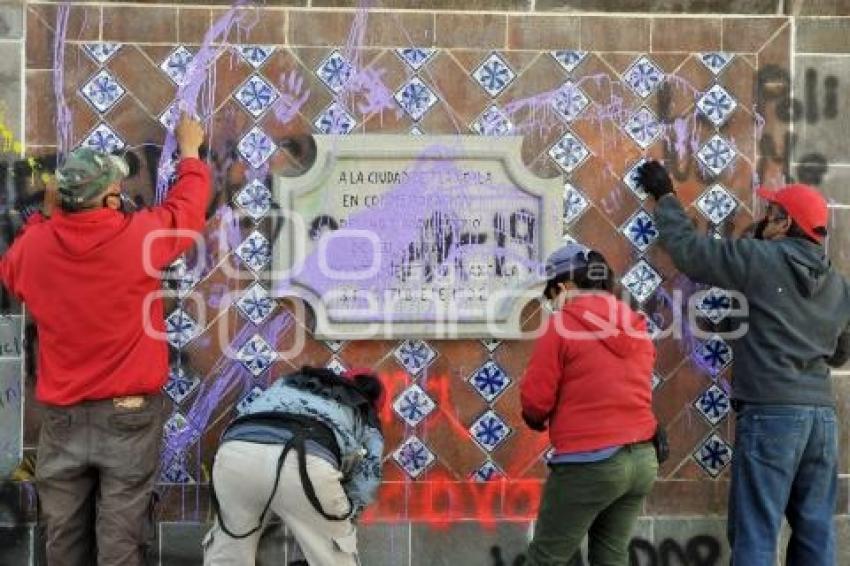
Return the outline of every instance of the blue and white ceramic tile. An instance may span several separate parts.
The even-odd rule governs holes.
[[[632,165],[626,173],[623,179],[624,184],[642,201],[646,200],[648,194],[643,187],[639,185],[638,181],[637,172],[640,167],[647,162],[647,158],[641,158]]]
[[[587,56],[587,52],[578,50],[559,50],[550,52],[551,55],[569,74],[584,61]]]
[[[495,104],[490,106],[471,124],[471,128],[476,134],[488,136],[504,136],[509,135],[513,132],[514,126],[509,116]]]
[[[711,121],[716,127],[720,127],[727,121],[734,111],[738,104],[734,97],[720,85],[716,84],[701,96],[697,103],[697,107],[703,115]]]
[[[163,72],[178,86],[182,86],[186,80],[189,71],[189,67],[194,57],[193,53],[181,45],[171,52],[160,65]]]
[[[571,132],[566,132],[550,149],[548,154],[559,166],[565,172],[570,173],[579,167],[589,156],[590,152],[581,140]]]
[[[693,456],[696,461],[705,472],[713,478],[716,478],[726,467],[731,461],[733,452],[732,447],[717,434],[713,433],[699,445]]]
[[[724,171],[734,160],[736,156],[736,149],[726,140],[719,135],[715,135],[707,141],[697,153],[698,160],[714,175],[718,175]]]
[[[409,426],[414,427],[420,423],[436,408],[436,404],[432,398],[417,384],[412,384],[403,391],[396,399],[393,403],[393,409]]]
[[[122,150],[127,146],[121,137],[105,123],[100,123],[83,141],[81,145],[103,153],[111,153]]]
[[[477,482],[485,482],[493,480],[496,480],[505,476],[504,472],[490,459],[487,459],[483,464],[473,471],[470,477],[471,480]]]
[[[728,291],[714,287],[708,290],[700,292],[697,297],[696,309],[713,323],[717,324],[727,317],[732,308],[732,301]]]
[[[247,290],[243,292],[236,304],[237,308],[246,319],[256,325],[262,324],[270,315],[274,309],[275,303],[263,286],[256,282]]]
[[[643,303],[654,293],[663,280],[660,274],[645,260],[641,259],[622,277],[621,282],[638,303]]]
[[[731,364],[733,357],[733,353],[731,347],[719,336],[716,335],[698,344],[694,352],[695,362],[702,368],[715,376],[720,373]]]
[[[716,52],[707,52],[699,54],[698,58],[715,76],[719,75],[728,65],[734,57],[734,55],[730,53]]]
[[[241,209],[245,211],[251,218],[257,221],[266,215],[271,208],[272,202],[271,191],[267,188],[265,184],[256,179],[246,185],[235,195],[234,200],[235,204]]]
[[[437,352],[428,343],[422,340],[412,339],[408,339],[400,343],[393,352],[394,356],[401,366],[412,376],[416,377],[429,365],[437,358]]]
[[[269,241],[260,232],[255,230],[236,248],[235,252],[240,259],[254,272],[260,271],[267,265],[271,258],[271,247]]]
[[[234,96],[239,103],[256,119],[270,108],[278,98],[278,93],[275,88],[266,81],[257,75],[252,75],[235,91]]]
[[[419,125],[415,125],[410,128],[409,134],[412,135],[419,136],[424,135],[424,131],[421,129]]]
[[[652,390],[654,391],[656,390],[662,385],[664,381],[657,373],[653,372],[651,378],[651,382]]]
[[[658,88],[665,78],[663,71],[647,56],[643,55],[636,60],[626,71],[623,76],[628,87],[636,94],[642,98],[646,98]]]
[[[404,61],[412,70],[417,71],[421,68],[433,57],[437,50],[433,48],[409,47],[404,48],[399,48],[395,49],[395,52],[403,62]]]
[[[163,432],[166,439],[172,438],[188,429],[189,424],[186,418],[179,411],[175,411],[163,425]]]
[[[497,339],[491,338],[486,338],[481,340],[482,345],[488,350],[491,354],[501,345],[502,341]]]
[[[265,391],[259,386],[255,386],[236,404],[236,411],[237,415],[243,415],[249,410],[251,406]]]
[[[84,51],[96,62],[101,65],[105,63],[121,49],[122,45],[123,44],[111,42],[97,42],[93,43],[87,43],[82,46]]]
[[[647,248],[655,242],[659,235],[652,216],[641,208],[636,211],[621,227],[621,231],[625,236],[640,252],[644,252]]]
[[[738,203],[732,194],[719,183],[715,183],[703,192],[695,203],[698,210],[709,220],[716,225],[721,223],[727,219],[736,209]]]
[[[199,276],[196,269],[190,269],[187,264],[185,258],[180,257],[171,264],[165,271],[163,278],[163,282],[167,288],[177,292],[179,298],[188,294],[198,282]]]
[[[489,55],[472,73],[473,78],[491,97],[495,97],[502,93],[512,82],[516,76],[514,72],[501,56],[494,52]]]
[[[158,120],[168,131],[172,131],[176,125],[179,119],[180,113],[179,107],[176,103],[172,103],[160,114]]]
[[[316,74],[321,81],[333,92],[337,94],[342,91],[345,86],[354,74],[355,70],[351,64],[338,50],[333,50],[319,65],[316,70]]]
[[[255,334],[252,338],[245,343],[238,351],[236,357],[243,365],[254,377],[258,377],[272,365],[276,358],[276,352],[261,335]]]
[[[181,348],[197,336],[201,329],[195,320],[181,308],[176,308],[166,319],[166,332],[168,341],[174,348]]]
[[[512,380],[501,366],[492,360],[488,360],[481,366],[474,371],[468,379],[471,386],[489,403],[495,401],[511,384]]]
[[[654,113],[645,106],[643,106],[633,114],[625,124],[624,128],[629,137],[643,149],[647,148],[658,139],[662,132],[663,128]]]
[[[554,93],[551,105],[557,113],[568,123],[572,122],[580,116],[590,102],[589,98],[585,94],[572,80],[568,80]]]
[[[237,146],[237,150],[242,158],[250,164],[254,168],[260,168],[272,155],[277,149],[274,142],[263,130],[258,127],[254,127],[240,140]]]
[[[238,50],[243,59],[256,69],[262,66],[274,52],[275,47],[271,45],[238,45]]]
[[[346,343],[345,341],[337,340],[324,340],[325,345],[334,353],[338,353],[342,350]]]
[[[338,375],[344,374],[349,368],[337,357],[333,356],[326,365],[325,367]]]
[[[497,414],[491,409],[482,414],[471,426],[469,430],[471,436],[476,443],[488,452],[492,452],[508,438],[512,432],[510,426]]]
[[[396,101],[408,116],[414,121],[419,121],[439,100],[432,90],[419,77],[413,76],[395,92],[394,97]]]
[[[695,407],[711,425],[717,425],[727,415],[731,408],[731,402],[729,397],[726,392],[715,384],[713,384],[708,388],[693,402]]]
[[[436,460],[434,453],[416,436],[411,436],[400,445],[393,453],[392,458],[402,469],[407,475],[413,479],[420,477]]]
[[[183,367],[177,366],[172,366],[169,371],[167,383],[163,386],[163,390],[170,399],[175,403],[179,405],[200,385],[200,379],[196,376],[186,371]]]
[[[582,191],[570,183],[565,183],[563,195],[564,212],[563,219],[563,225],[566,226],[572,223],[576,220],[589,208],[590,204],[588,200],[585,196]]]
[[[314,126],[319,133],[335,135],[344,135],[348,134],[356,127],[357,123],[356,119],[347,111],[344,106],[337,102],[332,102],[329,106],[324,109],[316,118],[313,123]]]
[[[100,113],[103,114],[112,108],[121,98],[126,92],[123,86],[119,83],[115,77],[106,70],[101,70],[86,82],[80,90],[81,95]]]
[[[162,483],[188,485],[196,483],[194,478],[188,471],[184,462],[180,458],[176,458],[169,464],[163,468],[159,478]]]

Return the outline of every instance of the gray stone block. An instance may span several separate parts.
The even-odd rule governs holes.
[[[25,1],[21,0],[4,0],[0,2],[0,39],[21,39],[23,36],[23,13]]]
[[[850,138],[846,135],[850,127],[850,96],[847,88],[850,83],[850,57],[800,55],[795,58],[795,75],[793,81],[793,98],[790,102],[794,133],[798,136],[792,154],[792,160],[796,162],[819,163],[850,163]]]
[[[16,140],[20,140],[22,136],[21,103],[21,78],[22,74],[21,61],[21,52],[24,44],[17,42],[0,43],[0,86],[0,119],[5,127],[12,131]]]
[[[358,545],[361,563],[370,566],[388,566],[407,565],[410,560],[410,538],[411,528],[410,524],[402,524],[398,525],[361,525],[358,529]]]
[[[726,536],[726,520],[719,518],[659,518],[654,520],[654,539],[652,549],[656,558],[645,563],[652,564],[658,563],[683,564],[729,564],[729,551]],[[647,547],[646,552],[650,552]]]
[[[850,53],[850,18],[844,17],[836,17],[834,18],[798,18],[796,22],[796,53]]]
[[[159,524],[159,539],[158,543],[159,561],[159,566],[194,566],[202,563],[203,557],[201,542],[210,525],[202,523],[175,523],[165,522]]]
[[[528,522],[503,522],[489,527],[476,522],[451,523],[446,528],[415,524],[411,526],[411,538],[412,566],[491,566],[499,564],[512,565],[518,557],[526,552],[530,531]]]
[[[665,13],[686,13],[693,14],[700,13],[723,14],[783,14],[783,2],[779,0],[537,0],[535,6],[538,11],[554,10],[577,11],[610,12]]]

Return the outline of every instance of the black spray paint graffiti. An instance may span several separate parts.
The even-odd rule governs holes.
[[[656,544],[641,538],[634,538],[630,543],[628,552],[630,566],[719,566],[721,562],[721,545],[717,538],[707,535],[697,535],[682,543],[671,538],[663,539],[660,543]],[[527,560],[525,553],[520,553],[514,557],[512,561],[504,556],[504,550],[499,546],[492,546],[489,551],[493,566],[523,566]],[[572,566],[585,566],[584,560],[580,560]]]

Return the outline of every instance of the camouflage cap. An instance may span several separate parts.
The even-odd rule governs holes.
[[[122,157],[99,152],[87,147],[81,147],[71,152],[56,172],[61,207],[66,210],[74,211],[86,208],[112,184],[128,176],[130,167]]]

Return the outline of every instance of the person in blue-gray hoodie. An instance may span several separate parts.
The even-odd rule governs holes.
[[[787,565],[830,566],[836,565],[836,537],[833,517],[836,505],[838,478],[838,431],[829,368],[846,364],[850,351],[850,285],[828,262],[823,245],[827,232],[828,210],[825,198],[813,187],[796,184],[773,190],[759,188],[757,194],[768,203],[765,215],[757,224],[754,238],[716,239],[698,233],[675,194],[671,179],[662,165],[652,160],[639,170],[639,182],[657,201],[655,216],[662,244],[678,269],[693,280],[742,293],[748,306],[747,333],[731,342],[734,356],[732,402],[737,413],[729,499],[728,534],[734,566],[773,566],[783,515],[792,529],[786,555]]]
[[[310,566],[353,566],[358,565],[355,520],[374,499],[382,478],[381,465],[383,438],[378,414],[385,398],[384,387],[370,370],[351,370],[340,376],[329,370],[305,367],[299,371],[280,378],[253,402],[226,428],[213,467],[210,480],[215,523],[203,541],[205,566],[236,565],[254,566],[260,536],[269,518],[269,511],[279,516],[295,538]]]

